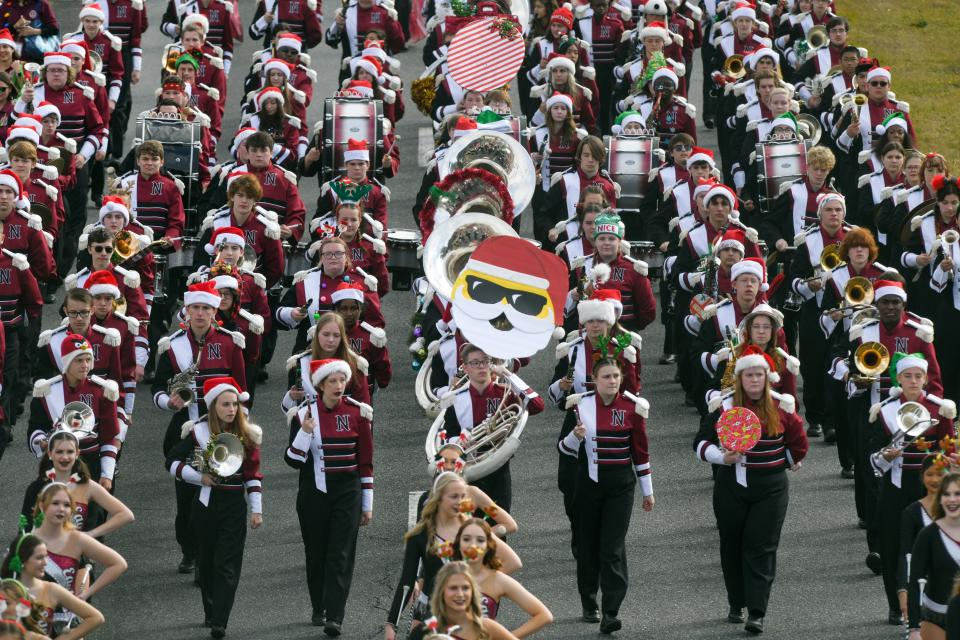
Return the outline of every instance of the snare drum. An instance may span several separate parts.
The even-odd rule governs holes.
[[[341,174],[345,173],[345,165],[343,155],[349,139],[366,140],[370,159],[370,167],[374,170],[381,166],[382,161],[384,133],[382,101],[366,99],[326,98],[324,102],[323,137],[323,156],[322,165],[325,170]]]
[[[607,143],[607,170],[612,181],[620,185],[620,194],[617,199],[617,208],[633,210],[638,209],[646,190],[649,171],[660,164],[659,157],[653,153],[659,146],[659,137],[639,136],[637,137],[609,137]]]
[[[630,253],[633,258],[646,262],[650,270],[651,274],[658,273],[662,270],[665,259],[665,255],[657,249],[653,242],[646,241],[634,242],[630,243],[631,249]]]
[[[532,244],[539,249],[542,249],[542,243],[539,241],[535,239],[529,238],[523,238],[526,240],[530,243]]]
[[[167,263],[169,271],[186,268],[192,270],[194,262],[195,251],[199,245],[199,239],[186,237],[181,240],[181,248],[179,251],[172,253],[167,256]]]
[[[758,187],[761,195],[761,206],[765,212],[769,210],[770,203],[778,197],[782,187],[805,175],[807,170],[806,157],[807,150],[804,142],[792,141],[779,142],[770,141],[756,144],[756,155]]]
[[[421,244],[420,240],[421,236],[419,231],[406,229],[389,229],[387,233],[388,256],[387,261],[387,268],[391,271],[398,269],[407,269],[417,271],[421,269],[421,262],[417,255],[417,249]]]
[[[283,286],[288,287],[292,286],[294,278],[297,273],[311,268],[312,266],[306,255],[306,250],[309,245],[301,242],[295,250],[285,255]]]

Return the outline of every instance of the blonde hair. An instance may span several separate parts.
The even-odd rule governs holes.
[[[44,512],[50,505],[55,497],[62,491],[68,496],[71,517],[64,520],[63,527],[64,530],[71,530],[75,528],[72,517],[76,510],[76,506],[75,501],[66,484],[58,482],[52,482],[44,487],[39,493],[33,513],[34,519],[39,514]]]
[[[832,150],[824,146],[814,146],[807,153],[807,165],[817,169],[832,170],[836,163],[836,158]]]
[[[211,439],[222,433],[232,433],[241,439],[246,449],[251,450],[257,446],[253,439],[246,414],[242,409],[238,409],[232,425],[222,423],[216,411],[214,406],[207,406],[207,422],[209,427]],[[214,405],[224,393],[232,392],[239,397],[239,392],[231,389],[220,394],[214,401]]]
[[[432,541],[436,533],[436,519],[442,499],[448,488],[455,483],[466,486],[466,481],[459,475],[452,473],[445,473],[438,476],[430,494],[425,502],[418,521],[405,535],[404,540],[407,541],[425,530],[427,537],[427,550],[433,550]]]
[[[457,576],[464,576],[471,586],[471,599],[466,612],[466,617],[477,632],[476,636],[478,640],[488,640],[491,636],[484,628],[479,587],[470,572],[467,563],[460,561],[454,561],[443,566],[437,573],[434,583],[434,588],[430,598],[430,611],[436,616],[440,630],[449,626],[450,619],[447,613],[444,598],[445,587],[450,578]]]

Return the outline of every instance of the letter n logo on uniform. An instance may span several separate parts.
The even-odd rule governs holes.
[[[159,180],[151,183],[151,196],[158,196],[162,194],[163,183]]]
[[[220,359],[222,356],[222,344],[213,343],[211,344],[207,344],[207,358],[212,360],[215,359]]]
[[[7,268],[2,268],[4,269],[0,269],[0,284],[6,285],[11,283],[11,269]]]
[[[612,410],[611,415],[611,425],[614,427],[625,427],[625,410]]]
[[[345,432],[350,430],[349,420],[350,416],[348,415],[336,415],[336,432]]]

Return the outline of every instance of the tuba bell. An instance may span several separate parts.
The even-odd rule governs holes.
[[[734,54],[727,57],[723,63],[722,72],[725,77],[735,80],[739,80],[746,75],[746,69],[744,63],[744,56],[740,54]]]
[[[813,51],[826,45],[829,41],[828,33],[826,27],[822,25],[817,25],[809,30],[806,37],[806,42],[809,48],[808,51]]]
[[[216,437],[211,447],[207,448],[196,447],[191,465],[200,473],[208,473],[217,478],[228,478],[240,470],[244,460],[244,448],[242,442],[234,433],[220,433]]]
[[[531,202],[536,184],[536,169],[528,152],[512,137],[497,131],[480,129],[459,139],[450,146],[440,163],[438,169],[441,180],[456,170],[476,168],[486,170],[498,178],[506,185],[514,204],[514,214],[519,215]]]
[[[887,348],[880,342],[872,341],[861,344],[854,353],[854,363],[857,369],[862,375],[862,380],[878,380],[881,374],[889,368],[890,358],[890,354]]]
[[[822,136],[822,126],[817,118],[807,113],[801,113],[796,117],[797,121],[798,137],[805,142],[809,141],[811,147],[817,145]]]
[[[957,244],[960,239],[960,232],[954,229],[948,229],[941,234],[941,241],[943,245],[953,245]]]
[[[54,431],[60,430],[72,432],[79,439],[86,437],[93,433],[95,425],[95,418],[92,408],[83,402],[74,401],[66,404],[63,409],[54,427]]]

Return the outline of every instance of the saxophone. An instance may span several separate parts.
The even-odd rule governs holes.
[[[739,348],[739,342],[732,329],[728,326],[726,329],[726,335],[725,340],[726,346],[730,349],[730,353],[724,373],[721,379],[721,390],[733,389],[736,380],[735,371],[737,356],[737,352]]]
[[[198,346],[197,357],[193,364],[185,370],[173,376],[168,385],[168,395],[173,396],[175,395],[183,400],[184,406],[188,406],[197,400],[195,388],[196,379],[206,340],[204,339],[199,342]]]

